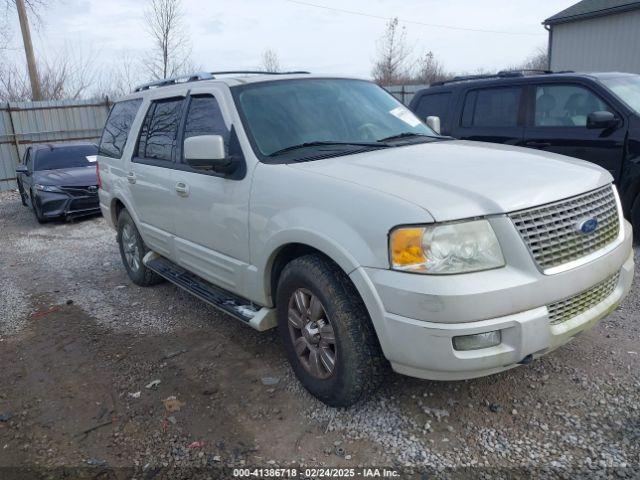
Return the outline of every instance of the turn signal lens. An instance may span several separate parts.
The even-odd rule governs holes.
[[[393,231],[391,234],[390,242],[392,262],[393,267],[398,269],[415,268],[425,264],[426,260],[422,244],[425,228],[400,228]]]
[[[503,267],[505,264],[500,245],[491,224],[485,219],[437,224],[432,224],[421,227],[401,227],[392,231],[390,237],[390,251],[391,267],[397,270],[428,274],[454,274],[474,272]]]

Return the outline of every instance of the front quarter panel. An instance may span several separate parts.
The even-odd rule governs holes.
[[[270,268],[279,251],[288,244],[298,243],[310,246],[322,252],[333,260],[348,274],[359,267],[389,268],[388,255],[388,233],[395,225],[429,223],[434,220],[426,210],[397,197],[341,180],[284,165],[260,164],[256,167],[250,209],[250,236],[252,263],[257,272],[255,290],[251,296],[261,303],[272,304],[270,296]]]

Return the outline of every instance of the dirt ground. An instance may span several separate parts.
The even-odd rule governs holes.
[[[130,283],[122,266],[113,233],[99,216],[71,223],[57,222],[40,225],[14,192],[0,195],[0,478],[183,478],[232,476],[232,467],[387,467],[407,472],[406,467],[426,468],[442,477],[515,476],[612,476],[630,478],[640,476],[640,289],[637,282],[623,306],[590,331],[536,362],[487,378],[456,382],[433,382],[392,375],[384,388],[367,403],[340,410],[328,408],[307,394],[297,383],[285,361],[276,332],[259,333],[222,314],[167,283],[144,289]]]

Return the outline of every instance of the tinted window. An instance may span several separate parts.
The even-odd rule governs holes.
[[[441,120],[442,124],[445,124],[448,117],[449,109],[449,104],[451,97],[451,93],[440,93],[436,94],[426,95],[421,98],[416,109],[416,113],[420,119],[425,120],[429,116],[438,116]]]
[[[138,147],[138,157],[160,160],[172,161],[174,157],[177,145],[177,134],[182,112],[183,99],[172,99],[169,100],[154,102],[147,113],[143,127]]]
[[[223,136],[226,142],[228,138],[229,131],[226,125],[217,101],[212,95],[192,97],[187,115],[185,127],[184,138],[203,135],[219,135]]]
[[[58,147],[51,149],[46,149],[38,150],[35,157],[34,171],[50,170],[91,166],[96,164],[89,161],[86,156],[92,156],[97,154],[97,147],[93,145]]]
[[[486,127],[512,127],[517,126],[521,91],[521,87],[508,87],[504,88],[497,88],[477,90],[468,94],[465,101],[463,117],[463,126]]]
[[[586,88],[575,85],[542,85],[536,87],[535,109],[534,124],[538,126],[551,126],[586,127],[588,115],[596,111],[606,111],[610,110],[596,95]]]
[[[121,158],[131,126],[142,101],[141,99],[135,99],[116,103],[112,108],[103,131],[99,148],[99,154],[102,155],[117,158]]]

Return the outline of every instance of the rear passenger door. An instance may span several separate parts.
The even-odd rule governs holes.
[[[574,83],[544,83],[530,86],[529,111],[525,133],[525,146],[578,158],[595,163],[606,169],[618,180],[623,160],[626,125],[623,117],[616,112],[612,106],[588,86]],[[587,129],[587,115],[596,111],[610,111],[620,119],[617,127],[605,129]]]
[[[183,115],[184,96],[151,101],[143,123],[127,176],[128,185],[139,219],[139,228],[146,243],[154,250],[163,255],[172,256],[173,248],[173,236],[175,232],[174,215],[176,200],[174,170],[178,153],[178,134]]]
[[[460,139],[518,145],[522,143],[524,132],[523,87],[519,86],[502,86],[473,89],[466,92],[459,125],[454,128],[451,134]]]

